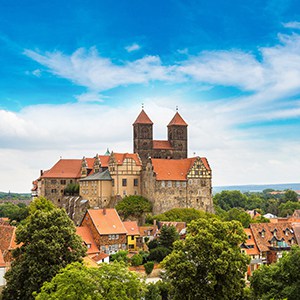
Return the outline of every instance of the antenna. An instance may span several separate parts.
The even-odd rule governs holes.
[[[144,109],[144,103],[142,103],[142,109]]]
[[[176,104],[176,111],[178,111],[178,106]]]

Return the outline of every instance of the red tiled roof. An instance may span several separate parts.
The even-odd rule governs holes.
[[[90,216],[95,226],[99,233],[100,234],[127,234],[127,231],[122,222],[116,210],[111,208],[108,208],[104,209],[89,209],[87,212]],[[105,209],[105,213],[104,215],[104,211]]]
[[[140,234],[138,225],[136,221],[127,221],[123,222],[123,223],[127,231],[127,235],[137,235],[139,236]]]
[[[124,161],[126,158],[133,159],[135,162],[137,166],[141,166],[142,164],[140,159],[137,153],[113,153],[113,155],[117,164],[118,165],[122,165]]]
[[[133,124],[133,125],[138,124],[150,124],[152,125],[153,123],[143,109],[142,110]]]
[[[157,226],[153,225],[151,226],[140,226],[139,228],[140,236],[145,237],[143,236],[148,236],[148,235],[148,231],[150,234],[149,234],[150,236],[154,236],[156,234],[157,230]]]
[[[6,265],[6,263],[5,263],[1,249],[0,250],[0,267],[5,267]]]
[[[169,126],[175,125],[180,126],[188,126],[188,125],[183,119],[177,111],[176,113],[168,125]]]
[[[81,166],[82,160],[80,159],[60,159],[51,169],[44,173],[41,177],[44,178],[80,178],[81,176]]]
[[[173,149],[173,148],[169,141],[161,140],[153,140],[153,149]]]
[[[16,228],[15,226],[5,225],[0,225],[0,250],[3,252],[9,250],[15,249],[17,246],[15,240],[15,232]]]
[[[175,227],[177,232],[179,233],[183,230],[182,229],[186,228],[186,223],[184,222],[167,221],[166,221],[159,221],[158,224],[159,222],[160,230],[162,226],[166,226],[168,227],[173,226]]]
[[[193,165],[197,159],[197,157],[193,157],[195,158],[178,159],[180,160],[170,159],[151,159],[152,164],[154,172],[156,173],[156,180],[170,180],[183,181],[187,180],[187,175],[190,169]],[[210,170],[210,168],[206,158],[200,158],[202,162],[207,170]]]
[[[282,222],[278,223],[254,223],[250,224],[250,228],[253,234],[253,236],[259,250],[262,251],[268,251],[270,246],[271,246],[270,241],[273,237],[274,235],[274,231],[276,228],[276,236],[277,240],[281,240],[286,242],[289,245],[291,245],[291,239],[294,239],[296,241],[293,228],[292,223],[288,222]],[[287,233],[285,234],[285,229],[288,229]],[[264,235],[262,235],[262,231],[264,231]]]
[[[244,228],[244,232],[246,233],[247,237],[247,238],[244,244],[247,246],[253,246],[253,249],[252,247],[247,249],[247,247],[245,250],[247,255],[259,255],[260,253],[258,249],[251,230],[250,228]]]
[[[90,245],[90,248],[87,248],[87,253],[88,255],[92,254],[99,253],[100,250],[98,248],[96,244],[88,227],[86,226],[79,226],[81,227],[76,227],[76,231],[77,235],[79,235],[85,243],[85,244]]]
[[[92,257],[92,259],[96,262],[101,261],[101,260],[106,258],[110,256],[109,255],[105,253],[102,252]]]

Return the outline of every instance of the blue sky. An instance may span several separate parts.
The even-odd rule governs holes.
[[[189,126],[189,153],[207,157],[213,170],[215,185],[299,182],[298,170],[300,166],[299,140],[300,118],[300,4],[296,1],[280,0],[258,1],[133,1],[8,1],[0,0],[0,190],[25,192],[31,189],[31,181],[37,177],[40,169],[50,168],[59,158],[78,158],[100,154],[108,147],[116,152],[132,151],[131,125],[144,103],[146,111],[155,124],[155,139],[166,139],[166,126],[174,114],[176,105]]]

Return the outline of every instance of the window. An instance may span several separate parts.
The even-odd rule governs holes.
[[[134,179],[134,186],[138,186],[138,179]]]
[[[51,184],[56,184],[57,182],[54,178],[52,181],[51,179]]]
[[[168,181],[168,187],[172,187],[172,181]]]
[[[73,180],[70,180],[70,183],[73,183]]]
[[[134,236],[131,236],[131,240],[134,240]]]
[[[115,182],[113,178],[112,180],[112,187],[116,186],[115,185]]]
[[[127,179],[122,179],[122,186],[127,186]]]
[[[201,180],[201,186],[204,187],[206,186],[206,181],[205,180]]]
[[[182,187],[186,187],[186,182],[182,182]]]
[[[51,192],[52,193],[56,193],[58,191],[56,189],[52,189]]]
[[[123,196],[126,196],[126,190],[123,190]]]
[[[60,180],[61,185],[66,185],[66,180]]]
[[[119,235],[117,233],[115,236],[115,239],[119,239]]]
[[[165,181],[161,181],[161,187],[165,187]]]
[[[180,181],[176,181],[176,187],[180,187]]]

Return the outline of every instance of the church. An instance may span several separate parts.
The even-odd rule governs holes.
[[[44,196],[60,207],[64,207],[72,219],[76,220],[87,207],[95,208],[114,207],[125,195],[142,195],[153,203],[153,214],[162,213],[173,208],[194,208],[213,213],[212,190],[212,172],[206,157],[194,157],[188,158],[188,125],[177,111],[167,126],[167,140],[153,140],[153,123],[143,108],[133,124],[133,153],[106,152],[104,156],[96,154],[94,158],[70,159],[60,159],[51,169],[41,172],[40,177],[33,183],[32,196]],[[71,185],[74,190],[69,190]]]

